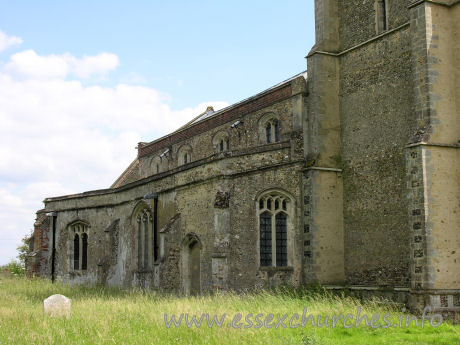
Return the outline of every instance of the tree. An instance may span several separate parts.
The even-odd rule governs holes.
[[[31,230],[28,235],[27,233],[21,240],[21,245],[17,247],[18,255],[17,257],[22,267],[25,267],[26,257],[30,252],[31,250],[30,245],[33,238],[33,234]]]

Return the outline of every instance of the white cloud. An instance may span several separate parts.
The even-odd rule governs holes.
[[[10,61],[6,64],[6,69],[11,73],[17,74],[24,77],[37,78],[63,78],[69,73],[69,67],[63,56],[52,55],[46,56],[39,56],[32,50],[26,50],[12,55]]]
[[[79,59],[68,53],[57,55],[40,56],[33,50],[27,50],[15,54],[11,56],[10,60],[6,65],[6,70],[8,73],[28,79],[49,79],[64,78],[71,75],[81,79],[91,78],[94,75],[101,76],[117,68],[119,64],[118,58],[115,54],[103,53],[93,56],[85,56]]]
[[[12,36],[8,36],[7,34],[0,30],[0,51],[2,51],[13,45],[18,45],[22,43],[23,41],[20,37]]]
[[[12,55],[9,62],[0,73],[0,217],[2,224],[0,228],[0,244],[3,238],[8,246],[0,245],[0,264],[4,264],[15,255],[15,249],[26,232],[33,227],[35,211],[43,207],[42,200],[46,197],[75,193],[93,189],[108,188],[136,156],[135,147],[139,141],[149,141],[178,128],[203,111],[210,105],[217,109],[227,106],[226,102],[208,102],[180,110],[173,110],[170,105],[171,97],[154,89],[126,84],[119,84],[112,87],[85,86],[78,80],[69,80],[69,76],[84,77],[109,71],[118,65],[118,58],[112,54],[103,53],[78,59],[69,54],[41,56],[31,50]]]
[[[73,71],[76,76],[82,78],[88,78],[94,74],[98,75],[102,75],[117,68],[119,64],[118,58],[115,54],[105,53],[101,53],[95,56],[85,56],[81,59],[75,59],[73,62]]]

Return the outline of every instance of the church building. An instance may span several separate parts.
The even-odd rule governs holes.
[[[37,212],[33,238],[33,250],[28,259],[28,273],[72,284],[98,284],[127,287],[137,286],[188,294],[207,293],[218,290],[246,291],[285,285],[297,287],[318,283],[329,289],[350,291],[360,296],[377,295],[387,296],[416,310],[430,304],[438,312],[460,316],[460,0],[315,0],[315,22],[316,42],[307,55],[307,70],[264,91],[216,112],[211,106],[175,132],[152,141],[138,143],[136,158],[110,188],[44,199],[45,208]]]

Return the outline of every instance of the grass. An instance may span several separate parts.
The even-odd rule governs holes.
[[[141,291],[96,287],[73,287],[60,284],[52,284],[47,280],[0,275],[0,344],[233,344],[456,344],[460,341],[460,327],[445,323],[435,328],[426,323],[424,328],[413,326],[400,328],[374,329],[365,326],[363,321],[361,327],[345,329],[340,322],[337,327],[313,327],[309,324],[303,328],[289,328],[289,319],[295,312],[302,316],[303,307],[308,307],[308,314],[325,316],[355,314],[358,307],[371,318],[375,314],[392,314],[391,323],[398,323],[401,311],[396,305],[378,299],[364,302],[348,297],[337,297],[321,292],[287,290],[238,295],[233,294],[187,297]],[[226,327],[227,322],[238,313],[242,314],[242,323],[248,314],[275,314],[273,324],[277,322],[276,313],[289,315],[285,322],[287,328],[245,328],[236,329]],[[225,327],[187,327],[183,324],[179,328],[165,326],[164,313],[178,315],[185,313],[200,315],[206,313],[220,317],[225,313]],[[43,299],[57,292],[71,298],[72,314],[70,318],[53,318],[43,314]],[[355,318],[348,323],[354,323]]]

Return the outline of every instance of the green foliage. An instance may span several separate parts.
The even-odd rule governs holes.
[[[315,333],[308,333],[310,334],[305,334],[302,338],[302,344],[309,345],[322,345],[322,344],[318,337]]]
[[[26,258],[27,254],[29,254],[30,242],[32,239],[32,231],[30,231],[30,233],[24,236],[21,241],[21,245],[17,247],[18,254],[17,258],[18,258],[20,263],[23,267],[25,266]]]
[[[2,271],[4,270],[15,276],[21,276],[25,274],[25,270],[24,266],[20,261],[16,260],[12,260],[10,263],[4,266],[1,266],[0,268]]]

